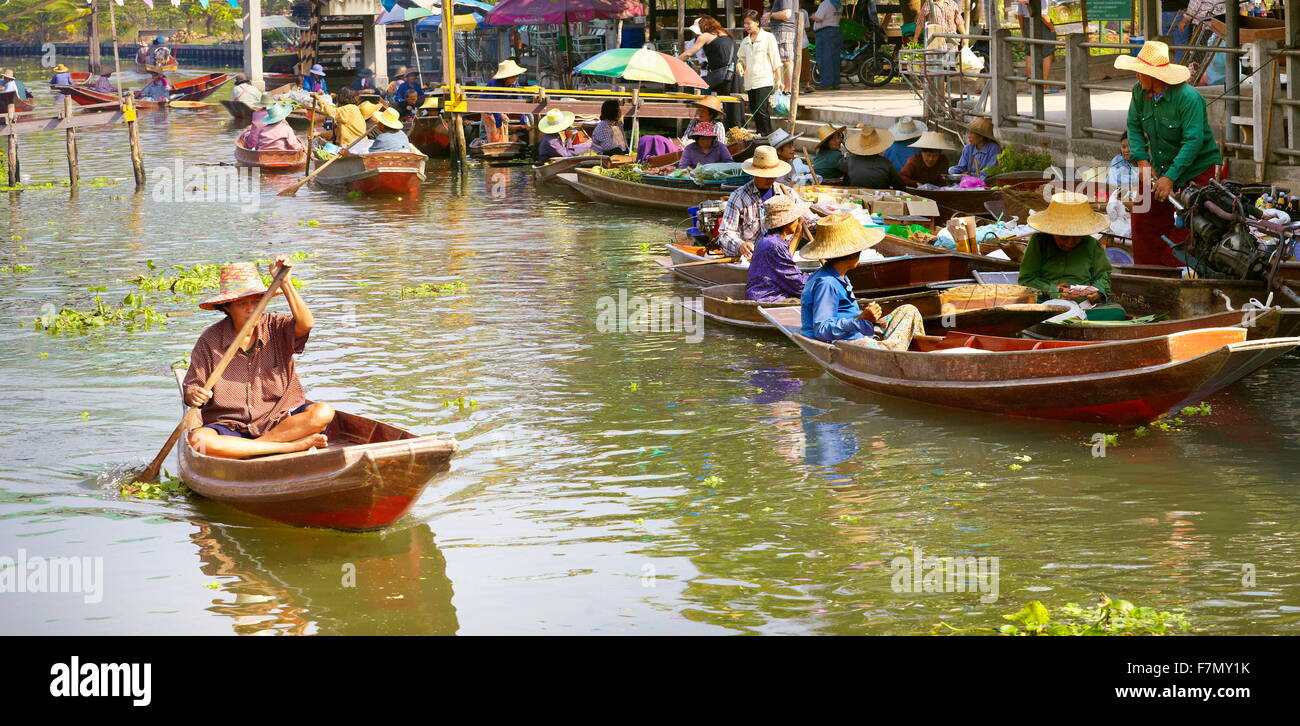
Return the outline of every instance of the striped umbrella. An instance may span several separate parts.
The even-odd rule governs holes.
[[[689,65],[675,57],[645,48],[618,48],[603,52],[583,62],[575,68],[575,72],[591,75],[618,77],[628,80],[653,82],[705,88],[709,85]]]

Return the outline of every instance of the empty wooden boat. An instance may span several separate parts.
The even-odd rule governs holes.
[[[870,391],[931,404],[1007,415],[1119,425],[1141,425],[1186,405],[1195,404],[1300,345],[1300,337],[1247,341],[1244,328],[1206,328],[1146,339],[1098,343],[1032,340],[951,333],[941,338],[928,336],[915,339],[909,351],[897,352],[849,341],[827,344],[801,335],[799,310],[791,308],[760,309],[762,313],[831,374],[847,382]]]
[[[1300,308],[1271,308],[1262,310],[1258,309],[1226,311],[1180,319],[1174,319],[1145,323],[1040,323],[1025,330],[1024,336],[1040,339],[1083,341],[1095,342],[1100,341],[1128,340],[1166,335],[1177,332],[1202,328],[1239,326],[1246,329],[1248,339],[1252,340],[1292,336],[1300,334]]]
[[[531,170],[534,180],[539,184],[547,183],[555,179],[558,174],[580,168],[603,166],[609,161],[610,157],[601,155],[586,155],[580,156],[558,158],[552,159],[545,163],[532,165]]]
[[[745,298],[746,284],[740,283],[709,286],[702,289],[699,300],[687,299],[687,307],[701,313],[706,319],[735,327],[760,330],[775,330],[775,326],[759,313],[759,306],[771,308],[786,307],[799,308],[800,302],[797,298],[779,302],[769,302],[759,303]]]
[[[174,84],[170,90],[168,100],[159,101],[136,98],[133,102],[138,109],[155,109],[166,108],[171,101],[200,101],[213,93],[221,86],[234,77],[233,73],[210,73],[185,81]],[[100,92],[84,86],[60,86],[59,90],[69,95],[79,105],[112,104],[109,108],[120,107],[120,98],[117,94]]]
[[[301,170],[305,168],[307,156],[307,149],[293,150],[255,150],[246,148],[238,137],[234,143],[235,150],[234,154],[237,164],[248,167],[256,167],[270,171],[288,171]]]
[[[654,259],[656,263],[668,269],[677,277],[688,283],[704,286],[727,284],[745,284],[748,278],[748,262],[697,264],[686,267],[673,267],[677,265],[723,259],[724,255],[707,253],[703,247],[679,243],[670,243],[666,246],[669,256]]]
[[[420,152],[383,152],[349,155],[338,159],[327,167],[322,166],[314,181],[327,188],[354,191],[369,195],[392,195],[417,196],[426,177],[425,166],[428,157]]]
[[[326,433],[330,443],[328,448],[238,460],[210,457],[193,449],[185,436],[178,442],[181,478],[195,493],[259,516],[289,525],[357,531],[373,530],[389,526],[408,511],[434,476],[447,471],[458,446],[456,440],[417,435],[371,419],[339,411]],[[188,429],[202,425],[198,411],[191,409],[187,416]],[[183,381],[184,371],[177,371],[177,382]]]
[[[484,142],[481,137],[468,145],[469,155],[474,158],[480,158],[486,161],[502,161],[515,159],[523,154],[526,148],[526,143],[505,141],[499,142]]]

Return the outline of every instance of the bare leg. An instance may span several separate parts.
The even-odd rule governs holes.
[[[254,456],[302,451],[309,448],[326,446],[328,442],[324,435],[317,433],[305,436],[295,441],[283,442],[266,441],[262,439],[247,439],[239,437],[222,435],[210,428],[199,428],[189,433],[189,443],[198,451],[209,456],[220,458],[240,459]]]
[[[1043,61],[1043,79],[1050,79],[1051,73],[1053,55],[1049,51],[1049,54],[1045,55]]]
[[[285,442],[296,441],[308,435],[322,433],[333,419],[335,414],[332,406],[328,403],[314,403],[309,406],[301,413],[284,419],[256,440],[268,442]]]

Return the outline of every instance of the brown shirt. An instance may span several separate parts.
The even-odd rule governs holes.
[[[947,171],[946,161],[941,155],[938,163],[931,167],[925,166],[920,152],[917,152],[908,160],[899,174],[908,185],[913,187],[925,184],[943,185],[943,176]]]
[[[265,314],[255,328],[253,345],[247,350],[239,350],[213,389],[213,396],[200,410],[204,425],[218,424],[259,437],[289,415],[290,411],[308,402],[295,371],[293,354],[303,352],[308,336],[296,337],[294,317],[284,314]],[[231,319],[227,317],[205,329],[191,351],[191,363],[184,382],[187,391],[201,387],[237,334]]]

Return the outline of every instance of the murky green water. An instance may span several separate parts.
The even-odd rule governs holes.
[[[474,170],[459,180],[436,161],[419,200],[354,199],[308,188],[291,200],[273,195],[288,179],[263,177],[256,210],[225,202],[171,203],[122,183],[101,188],[7,193],[0,219],[0,547],[0,556],[103,556],[103,602],[87,604],[80,594],[0,593],[0,631],[7,633],[429,633],[858,634],[923,633],[942,620],[957,626],[992,625],[1033,598],[1054,606],[1100,594],[1190,611],[1194,625],[1214,634],[1300,632],[1299,360],[1291,356],[1212,400],[1213,414],[1178,431],[1139,438],[1125,432],[1103,459],[1090,455],[1091,427],[978,416],[877,398],[831,379],[780,338],[710,326],[697,344],[678,333],[601,334],[595,322],[601,296],[691,295],[651,262],[674,219],[582,202],[560,190],[535,187],[524,169]],[[318,323],[299,369],[311,397],[421,433],[455,436],[464,450],[401,523],[384,534],[348,535],[289,529],[250,519],[215,503],[121,501],[105,488],[108,472],[149,459],[175,424],[181,408],[168,368],[214,318],[201,310],[150,332],[107,331],[59,340],[25,326],[48,305],[87,308],[96,284],[116,303],[148,260],[164,265],[247,259],[297,251],[313,253],[298,269]],[[147,115],[141,129],[151,179],[175,165],[230,161],[234,131],[220,108]],[[975,592],[893,592],[890,561],[915,547],[929,557],[999,557],[998,601],[983,605]],[[131,176],[123,129],[82,133],[83,178]],[[35,181],[65,177],[62,135],[23,137],[22,165]],[[435,299],[398,297],[400,286],[463,280],[469,293]],[[190,309],[185,301],[154,295],[159,310]],[[443,404],[461,396],[478,401],[472,409]]]

